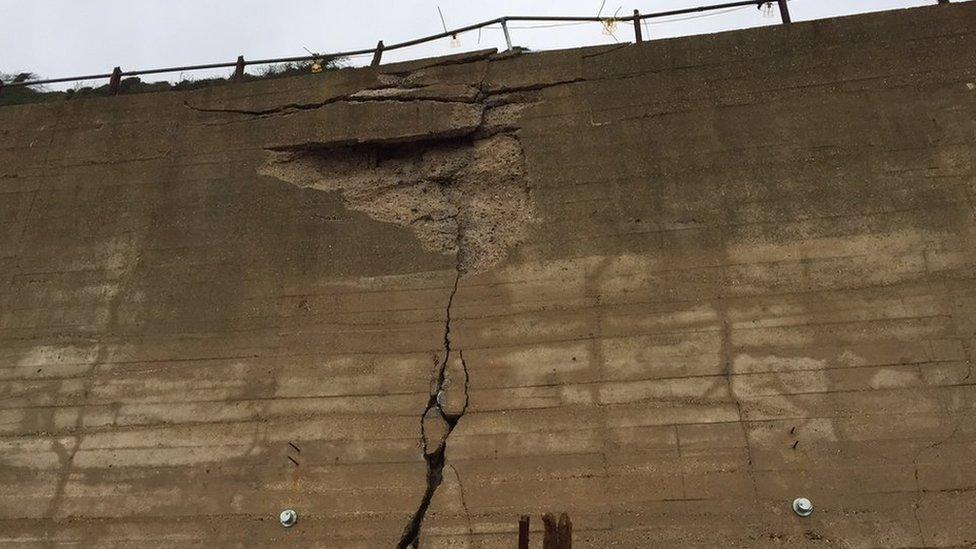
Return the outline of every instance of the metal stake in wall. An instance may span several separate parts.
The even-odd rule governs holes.
[[[110,78],[108,91],[110,95],[116,95],[119,93],[121,77],[121,70],[118,66],[114,68]]]
[[[556,521],[554,517],[551,513],[545,513],[542,518],[544,527],[543,536],[543,549],[558,549],[558,542],[559,538]]]
[[[522,515],[519,520],[519,526],[518,549],[529,549],[529,535],[530,517],[527,515]]]
[[[642,36],[641,21],[639,12],[636,8],[633,13],[634,14],[634,18],[635,40],[637,44],[643,41]]]
[[[507,25],[507,22],[504,18],[501,22],[501,24],[505,39],[507,48],[507,50],[512,50],[512,45]]]
[[[567,514],[565,513],[561,513],[557,527],[558,540],[557,545],[557,549],[572,549],[572,524]]]
[[[377,66],[381,63],[382,55],[384,48],[384,44],[381,39],[377,44],[373,57],[371,64],[371,66]]]

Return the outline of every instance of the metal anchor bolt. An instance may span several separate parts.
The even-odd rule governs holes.
[[[813,511],[813,507],[812,503],[809,499],[800,497],[802,498],[796,498],[792,503],[792,507],[794,511],[798,516],[805,517],[811,515]]]
[[[286,509],[281,512],[279,516],[280,523],[283,527],[288,528],[294,525],[297,521],[297,512],[291,509]]]

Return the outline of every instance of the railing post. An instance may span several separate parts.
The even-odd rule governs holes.
[[[527,515],[522,515],[519,520],[518,549],[529,549],[529,533],[530,517]]]
[[[778,0],[778,6],[782,19],[783,24],[791,24],[791,19],[788,6],[787,4],[787,0]]]
[[[243,78],[245,69],[245,63],[244,56],[238,56],[232,79],[239,80]]]
[[[501,24],[506,42],[507,50],[512,50],[512,45],[510,37],[506,19],[502,19]]]
[[[384,48],[384,44],[382,40],[379,40],[376,47],[371,64],[371,66],[377,66],[381,63],[382,55]]]
[[[634,22],[635,40],[637,44],[643,41],[642,36],[641,21],[639,12],[636,8],[633,13],[634,15]]]
[[[110,95],[117,95],[119,92],[121,77],[121,70],[118,66],[113,69],[110,79],[108,91]]]

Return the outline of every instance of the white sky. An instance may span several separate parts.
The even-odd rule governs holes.
[[[557,0],[537,1],[495,0],[276,0],[0,0],[0,73],[30,71],[47,78],[109,72],[117,65],[129,70],[236,60],[242,54],[249,59],[305,55],[304,47],[320,52],[370,48],[381,38],[387,45],[443,31],[436,6],[442,9],[449,29],[505,15],[597,15],[602,0]],[[656,20],[645,31],[645,39],[704,33],[779,23],[778,12],[766,18],[753,6],[722,13]],[[510,23],[513,44],[534,49],[555,49],[615,42],[597,22],[544,28],[523,28],[537,23]],[[794,21],[865,12],[936,4],[935,0],[790,0],[790,8]],[[386,53],[383,61],[421,58],[489,47],[505,48],[501,30],[484,29],[479,44],[477,31],[460,35],[461,47],[452,47],[449,39]],[[646,13],[724,2],[723,0],[607,0],[602,15],[631,15],[634,8]],[[632,23],[621,23],[615,32],[619,41],[633,41]],[[145,79],[179,79],[179,74]],[[366,58],[350,60],[355,65],[369,63]],[[203,72],[183,76],[203,77]]]

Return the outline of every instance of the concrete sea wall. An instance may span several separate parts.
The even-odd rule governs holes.
[[[723,546],[957,546],[976,542],[976,392],[972,367],[976,356],[976,3],[964,3],[680,39],[539,53],[489,52],[202,89],[0,108],[0,545],[398,547],[514,547],[518,515],[565,511],[574,519],[576,547]],[[802,520],[789,509],[798,495],[812,499],[816,512]],[[296,526],[282,529],[276,514],[287,507],[299,512]]]

